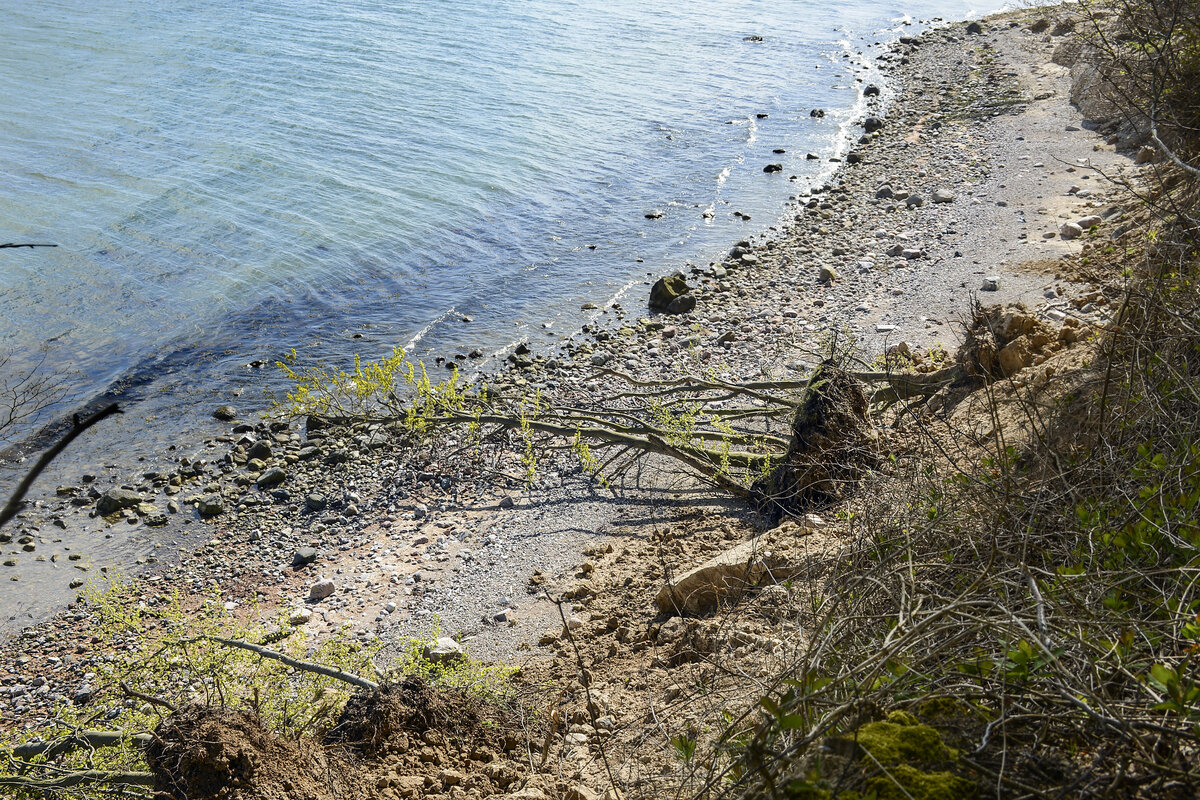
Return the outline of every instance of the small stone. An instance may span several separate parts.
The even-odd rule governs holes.
[[[998,291],[1000,286],[1000,280],[999,276],[989,276],[984,278],[981,288],[984,291]]]
[[[864,128],[867,133],[873,133],[883,128],[884,126],[884,122],[881,118],[873,116],[868,116],[864,121]]]
[[[225,509],[223,498],[218,494],[213,493],[204,495],[197,499],[197,510],[201,517],[206,518],[214,517],[224,513]]]
[[[1075,224],[1084,230],[1089,230],[1102,222],[1102,218],[1097,215],[1089,215],[1075,221]]]
[[[212,416],[218,420],[223,421],[232,421],[237,418],[237,411],[232,405],[221,405],[213,411]]]
[[[825,115],[825,110],[821,108],[815,108],[810,111],[810,118],[823,118]]]
[[[976,21],[969,22],[966,27],[966,33],[973,35],[981,35],[983,31],[982,25]]]
[[[514,498],[507,495],[500,499],[498,504],[500,509],[510,509],[514,507],[515,503]]]
[[[317,493],[308,493],[305,498],[305,505],[308,510],[314,512],[318,512],[324,510],[328,504],[328,500],[324,495]]]
[[[287,478],[287,472],[279,467],[273,467],[263,472],[256,484],[260,490],[270,489],[283,483]]]
[[[885,185],[878,189],[875,194],[876,199],[891,199],[895,196],[892,187]]]
[[[1083,235],[1083,230],[1078,224],[1069,222],[1060,226],[1058,233],[1060,238],[1067,240],[1073,240]]]
[[[310,585],[308,597],[309,601],[320,601],[334,594],[336,587],[333,579],[323,578]]]
[[[784,166],[780,163],[772,163],[767,165],[763,169],[763,173],[772,173],[781,172]]]
[[[660,209],[652,209],[644,214],[645,219],[658,219],[664,216],[664,212]]]
[[[434,663],[452,663],[464,659],[465,655],[461,645],[451,637],[440,637],[424,647],[423,654],[425,659]]]
[[[951,191],[939,188],[933,191],[931,198],[933,203],[939,204],[946,203],[951,203],[957,198]]]
[[[293,609],[288,618],[289,625],[298,626],[306,624],[313,618],[313,610],[306,608]]]
[[[923,197],[919,194],[910,194],[905,200],[906,207],[912,208],[921,207],[924,203]]]
[[[318,554],[315,548],[311,547],[301,547],[294,552],[292,560],[292,566],[296,568],[314,563],[317,559]]]
[[[819,270],[819,281],[826,284],[836,282],[839,276],[836,269],[828,265],[822,265]]]

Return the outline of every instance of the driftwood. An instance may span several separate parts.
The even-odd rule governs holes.
[[[42,455],[21,481],[0,511],[0,528],[20,512],[23,506],[23,499],[40,473],[81,434],[94,425],[110,416],[121,412],[117,404],[112,404],[85,419],[75,418],[72,429],[52,447],[46,451]]]

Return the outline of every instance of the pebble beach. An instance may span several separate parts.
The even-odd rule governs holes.
[[[195,597],[215,592],[230,615],[281,615],[316,636],[345,628],[361,639],[453,635],[474,657],[517,664],[536,657],[540,633],[555,624],[559,610],[535,587],[575,581],[585,548],[644,539],[655,525],[697,514],[751,528],[758,523],[750,510],[668,469],[654,469],[612,486],[599,486],[566,457],[546,457],[528,485],[512,453],[484,463],[460,457],[465,444],[450,437],[399,450],[387,424],[332,428],[302,419],[262,419],[232,406],[218,410],[228,431],[176,453],[172,470],[139,473],[129,470],[57,487],[2,532],[6,600],[0,633],[9,639],[0,662],[0,725],[37,726],[60,700],[86,701],[91,661],[102,656],[86,632],[90,609],[75,598],[86,586],[131,578],[128,600],[152,607],[174,589]],[[644,305],[651,283],[605,308],[596,321],[553,350],[519,346],[486,383],[504,393],[538,392],[563,400],[614,390],[603,369],[646,378],[713,373],[725,380],[798,380],[814,365],[828,336],[850,337],[868,361],[897,347],[919,365],[954,347],[971,303],[1021,303],[1051,324],[1105,325],[1115,298],[1060,268],[1056,259],[1079,252],[1091,228],[1118,229],[1113,177],[1140,169],[1119,138],[1088,125],[1072,102],[1069,30],[1033,24],[1037,13],[1022,10],[972,23],[942,23],[901,40],[880,59],[884,84],[864,88],[868,108],[830,182],[794,196],[789,221],[754,239],[732,242],[727,258],[683,270],[697,303],[684,315],[653,313]],[[66,551],[54,539],[66,527],[131,540],[126,569],[91,562],[85,548]],[[22,566],[37,557],[57,564],[54,584],[37,607],[20,600]],[[788,181],[790,176],[764,162],[763,181]]]

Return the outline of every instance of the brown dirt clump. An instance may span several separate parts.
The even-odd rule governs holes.
[[[525,720],[512,708],[451,689],[438,689],[422,679],[412,678],[353,695],[336,725],[321,742],[312,738],[286,739],[269,732],[252,713],[217,707],[188,707],[164,720],[144,755],[162,796],[186,800],[338,800],[349,797],[371,797],[386,800],[413,797],[482,797],[516,795],[526,800],[562,796],[571,787],[548,774],[534,774],[530,767],[531,736],[543,735],[540,722]]]
[[[489,724],[484,724],[485,716],[500,716],[500,707],[484,708],[481,700],[451,689],[437,690],[421,679],[410,677],[397,684],[387,684],[374,690],[357,692],[350,699],[337,723],[326,736],[326,743],[348,744],[363,753],[374,754],[386,749],[400,736],[422,736],[431,731],[462,740],[469,740],[477,747],[493,747],[501,750],[515,745],[502,720],[488,720]]]
[[[327,778],[328,772],[324,757],[317,749],[302,742],[285,740],[266,730],[258,719],[250,713],[215,707],[190,706],[167,718],[159,727],[145,754],[151,770],[157,777],[155,789],[166,796],[183,800],[205,800],[210,797],[225,800],[323,800],[340,796]]]

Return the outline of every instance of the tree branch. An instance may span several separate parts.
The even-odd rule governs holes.
[[[117,746],[129,741],[143,747],[153,739],[152,735],[146,733],[134,734],[118,731],[85,730],[59,740],[29,742],[14,746],[7,751],[12,757],[26,760],[43,755],[47,760],[80,747],[96,748]]]
[[[374,690],[380,688],[378,684],[365,678],[331,667],[317,663],[296,659],[279,652],[261,646],[238,640],[215,636],[206,636],[202,638],[230,647],[246,650],[267,659],[275,660],[295,669],[321,675],[345,682],[369,690]]]
[[[94,425],[107,417],[121,412],[117,404],[111,404],[85,420],[76,420],[72,429],[57,443],[43,454],[18,485],[0,512],[0,527],[9,522],[23,508],[23,499],[34,482],[44,469],[73,442],[75,438]]]
[[[31,790],[42,790],[74,787],[87,783],[100,783],[142,786],[154,786],[157,777],[151,772],[115,772],[100,770],[79,770],[65,773],[55,778],[42,779],[11,776],[0,776],[0,787],[13,787]]]

